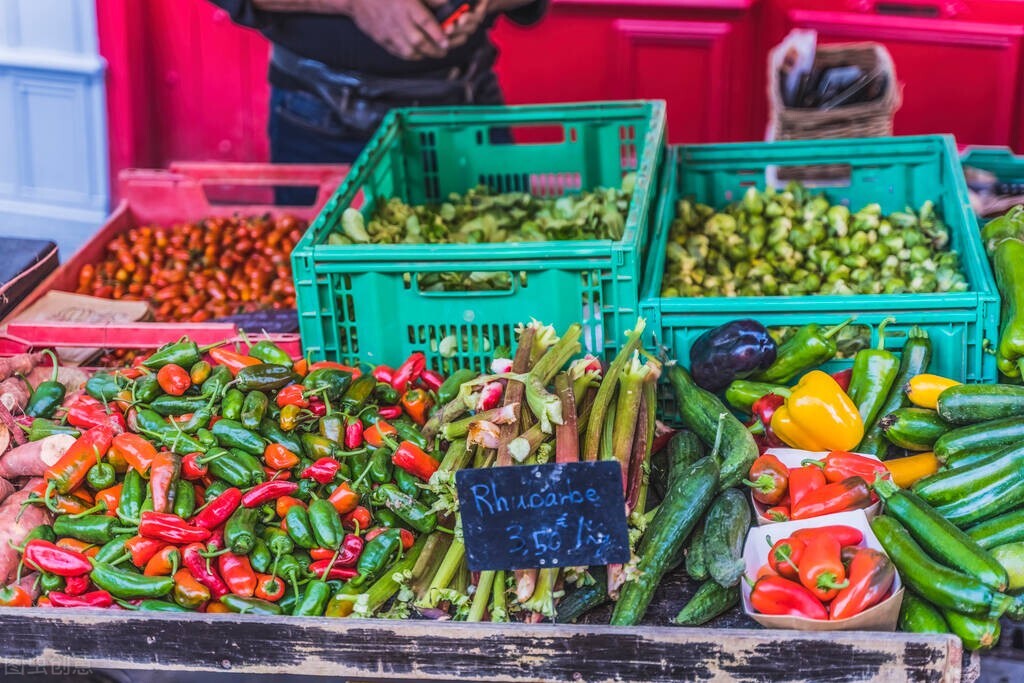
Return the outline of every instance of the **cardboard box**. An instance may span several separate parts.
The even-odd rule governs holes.
[[[890,596],[878,604],[852,617],[835,621],[818,620],[790,616],[766,615],[755,612],[750,602],[751,586],[745,581],[741,582],[741,598],[744,610],[752,618],[766,628],[817,631],[846,630],[871,631],[894,631],[897,625],[903,594],[902,581],[897,571]],[[877,538],[873,533],[864,509],[850,512],[839,513],[806,520],[776,523],[773,527],[771,537],[775,540],[783,539],[800,529],[821,527],[831,525],[846,525],[860,529],[864,535],[863,546],[885,552]],[[748,533],[743,554],[747,577],[755,577],[759,569],[766,563],[771,546],[767,543],[764,530],[754,526]]]
[[[829,453],[826,451],[818,452],[787,448],[770,448],[765,453],[774,455],[785,465],[790,468],[800,467],[803,460],[812,459],[821,460]],[[769,507],[755,500],[751,491],[749,495],[754,508],[758,525],[762,526],[776,524],[780,524],[764,515]],[[881,507],[881,502],[877,501],[865,510],[868,520],[875,518]],[[877,456],[866,454],[858,454],[874,460],[878,460]]]

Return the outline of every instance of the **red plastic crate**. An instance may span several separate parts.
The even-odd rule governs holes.
[[[173,163],[168,170],[125,170],[119,176],[119,195],[122,199],[104,226],[66,262],[3,320],[5,329],[0,334],[0,355],[49,346],[119,348],[155,348],[186,335],[203,344],[239,339],[239,330],[231,323],[146,323],[91,325],[68,323],[15,322],[18,316],[42,295],[51,290],[75,292],[81,268],[102,258],[106,244],[115,237],[137,226],[199,220],[210,216],[288,214],[311,222],[347,173],[348,165],[183,163]],[[316,201],[310,206],[277,206],[272,204],[274,186],[316,187]],[[271,336],[295,356],[301,354],[298,334]]]

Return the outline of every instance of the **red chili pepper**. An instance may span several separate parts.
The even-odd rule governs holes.
[[[331,483],[334,479],[340,467],[340,463],[336,460],[330,457],[323,457],[314,462],[303,470],[299,477],[303,479],[312,479],[318,483],[324,485]]]
[[[889,592],[894,582],[895,570],[892,563],[884,553],[870,548],[859,548],[854,555],[848,571],[849,586],[841,590],[830,605],[830,618],[834,620],[847,618],[858,614],[882,601]]]
[[[830,534],[817,534],[808,538],[799,566],[799,577],[801,584],[820,600],[826,602],[834,598],[842,588],[848,587],[849,583],[846,579],[846,572],[841,559],[841,544]]]
[[[225,522],[241,504],[243,495],[240,489],[233,487],[226,490],[204,506],[189,522],[193,525],[207,529],[215,529]]]
[[[67,412],[67,420],[68,424],[82,429],[86,429],[98,426],[107,422],[108,415],[104,404],[98,400],[86,394],[81,394],[71,398],[65,405]]]
[[[414,545],[415,541],[415,537],[412,532],[406,529],[402,528],[400,531],[400,538],[403,546],[403,550],[408,550]]]
[[[169,364],[160,368],[157,373],[157,381],[161,389],[167,394],[174,396],[181,396],[191,387],[191,378],[188,371],[180,366],[175,364]]]
[[[208,588],[212,599],[217,600],[230,592],[227,586],[221,578],[213,569],[208,567],[206,558],[202,555],[204,548],[203,544],[195,543],[185,547],[182,558],[185,566],[197,581]]]
[[[378,413],[381,418],[390,420],[391,419],[396,419],[401,417],[403,410],[401,406],[383,406],[378,409]]]
[[[803,540],[794,537],[790,537],[775,542],[768,554],[768,562],[772,569],[779,575],[792,580],[798,580],[799,576],[798,568],[804,553],[806,544]]]
[[[317,396],[311,396],[309,399],[309,404],[308,408],[313,415],[317,417],[324,417],[327,413],[327,406],[321,398]]]
[[[25,546],[23,557],[25,564],[34,569],[65,577],[78,576],[88,573],[93,569],[89,559],[81,552],[60,547],[48,541],[41,539],[34,539]]]
[[[375,448],[381,448],[384,444],[384,438],[397,435],[397,429],[383,419],[380,420],[364,432],[364,438],[367,443]],[[402,408],[397,408],[400,412]],[[384,412],[382,407],[381,412]]]
[[[295,493],[299,489],[299,485],[295,482],[279,480],[269,481],[259,484],[246,492],[241,499],[242,505],[248,508],[253,508],[272,500]]]
[[[797,520],[868,507],[871,503],[871,492],[865,480],[859,477],[851,477],[840,482],[829,484],[808,494],[792,505],[792,519]]]
[[[836,483],[855,476],[862,478],[867,482],[874,482],[878,477],[889,478],[890,473],[883,463],[876,459],[870,458],[857,454],[841,451],[832,451],[822,460],[804,460],[802,465],[814,465],[822,468],[826,479],[829,483]]]
[[[421,373],[419,379],[426,389],[433,392],[437,392],[444,382],[444,378],[441,374],[429,369],[424,369]]]
[[[155,554],[168,545],[164,541],[156,539],[147,538],[137,535],[132,537],[125,542],[125,548],[133,564],[139,568],[143,568]]]
[[[70,596],[79,596],[85,593],[88,589],[90,585],[90,578],[86,575],[66,577],[64,592]]]
[[[329,560],[311,563],[309,566],[309,571],[322,580],[348,580],[353,578],[359,574],[358,569],[347,567],[332,567],[324,578],[324,572]]]
[[[280,408],[289,405],[295,405],[301,408],[309,407],[309,401],[304,395],[306,388],[300,384],[293,384],[280,389],[276,398],[276,403]]]
[[[147,474],[154,460],[157,456],[157,450],[151,442],[138,434],[127,432],[114,437],[110,449],[112,457],[118,457],[124,460],[134,469],[143,475]]]
[[[828,613],[824,606],[812,593],[799,583],[780,577],[782,576],[768,576],[760,577],[754,585],[750,597],[751,604],[757,612],[768,615],[787,615],[822,620],[828,619]]]
[[[251,356],[237,353],[226,346],[221,346],[210,351],[210,355],[213,360],[219,364],[225,366],[231,371],[232,375],[237,375],[239,371],[245,367],[261,364],[263,362]]]
[[[75,596],[70,595],[64,592],[56,591],[49,592],[47,596],[51,605],[55,607],[66,608],[105,608],[113,606],[113,598],[111,594],[104,590],[98,590]]]
[[[256,573],[257,583],[254,595],[255,597],[273,602],[275,602],[283,597],[285,593],[285,585],[283,580],[279,577],[266,574]]]
[[[845,525],[827,525],[819,527],[799,529],[793,533],[793,537],[805,540],[812,536],[819,534],[826,534],[831,536],[837,540],[842,547],[853,546],[859,545],[863,540],[863,533],[858,528]]]
[[[342,517],[342,523],[344,528],[349,529],[364,529],[368,528],[372,522],[371,512],[366,507],[358,506]]]
[[[183,519],[172,514],[145,511],[141,515],[141,520],[139,526],[139,534],[148,538],[153,538],[176,544],[181,544],[205,541],[210,537],[211,533],[209,529],[190,525]]]
[[[789,521],[791,518],[791,509],[789,505],[779,505],[768,508],[763,515],[774,522],[780,522]]]
[[[789,470],[789,491],[791,502],[791,508],[801,501],[804,496],[825,486],[826,482],[823,471],[819,467],[813,466],[800,466]]]
[[[771,506],[779,503],[786,495],[788,488],[789,469],[775,456],[771,454],[764,454],[755,459],[749,472],[749,479],[742,482],[751,487],[753,498],[760,503]]]
[[[215,552],[224,548],[225,547],[224,538],[224,527],[222,526],[211,532],[210,538],[206,541],[206,547],[209,552]]]
[[[151,466],[150,475],[150,486],[152,494],[153,508],[154,512],[165,512],[170,509],[172,488],[176,485],[181,466],[180,457],[167,451],[163,451],[158,453]]]
[[[354,450],[359,448],[363,445],[364,441],[363,435],[364,431],[364,426],[361,420],[357,417],[352,416],[347,419],[345,425],[344,446],[349,450]]]
[[[425,390],[413,388],[404,393],[401,399],[401,404],[405,411],[413,420],[418,425],[423,426],[426,422],[428,415],[427,415],[434,402],[430,395]]]
[[[46,469],[44,479],[47,483],[47,494],[53,491],[62,494],[69,493],[80,486],[90,468],[105,456],[112,443],[113,431],[109,425],[101,425],[90,429],[81,435],[61,457],[58,461]]]
[[[844,392],[848,391],[852,377],[853,371],[852,367],[844,370],[836,372],[831,375]]]
[[[394,389],[400,392],[404,392],[410,384],[416,381],[425,369],[426,363],[425,355],[421,352],[413,352],[404,363],[395,370],[391,380],[391,384]]]
[[[185,479],[191,481],[198,480],[207,475],[209,471],[208,464],[201,461],[202,453],[197,452],[188,454],[182,458],[181,465],[181,476]]]
[[[221,576],[231,593],[245,597],[252,597],[256,590],[258,583],[256,575],[247,556],[243,555],[239,556],[232,553],[226,553],[218,557],[218,569]]]
[[[775,435],[771,427],[771,423],[772,417],[777,410],[784,405],[786,399],[782,396],[772,393],[763,396],[753,403],[751,408],[751,412],[756,422],[762,426],[763,432],[762,436],[765,444],[769,447],[776,447],[785,446],[784,442]]]
[[[429,481],[430,477],[439,469],[440,463],[420,448],[410,441],[402,441],[391,457],[394,465],[424,481]]]
[[[391,384],[395,371],[393,368],[385,365],[378,365],[373,369],[372,374],[375,379],[380,383]]]
[[[362,375],[362,371],[358,368],[331,361],[318,361],[309,366],[308,371],[311,372],[322,369],[332,369],[350,373],[352,376],[352,380],[357,379]]]

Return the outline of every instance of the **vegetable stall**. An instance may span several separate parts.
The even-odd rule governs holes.
[[[293,219],[186,215],[110,232],[57,280],[84,293],[149,301],[161,322],[137,349],[127,337],[96,366],[68,367],[44,344],[10,335],[0,377],[0,493],[0,620],[11,635],[0,660],[27,665],[68,659],[94,667],[145,668],[466,680],[675,680],[722,675],[744,678],[820,677],[968,680],[977,675],[975,653],[995,646],[1003,628],[1024,616],[1024,481],[1020,477],[1024,390],[1018,385],[1016,249],[1024,227],[1016,211],[979,229],[969,210],[952,140],[943,137],[666,147],[660,102],[396,111],[304,233]],[[465,513],[464,473],[494,477],[512,467],[534,468],[538,478],[616,463],[616,501],[599,506],[622,530],[623,552],[608,564],[559,565],[568,527],[524,511],[532,541],[509,528],[488,529],[526,558],[514,564],[482,564]],[[213,340],[208,318],[290,303],[295,296],[303,353],[256,328]],[[773,182],[772,167],[847,163],[851,176],[818,186]],[[555,124],[567,131],[562,142],[494,147],[492,127]],[[243,234],[243,261],[226,252],[224,230]],[[275,248],[291,252],[292,283]]]

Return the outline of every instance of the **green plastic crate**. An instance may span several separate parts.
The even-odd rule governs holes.
[[[856,325],[870,327],[872,344],[877,343],[877,325],[889,315],[897,320],[887,327],[886,346],[898,352],[911,326],[918,325],[928,332],[934,349],[930,371],[963,381],[996,381],[996,358],[985,350],[998,335],[999,297],[983,249],[953,139],[946,135],[844,140],[824,140],[680,146],[669,149],[642,293],[641,305],[653,342],[666,346],[671,356],[688,364],[690,345],[705,331],[735,318],[752,317],[769,326],[797,326],[813,322],[833,326],[856,314]],[[971,291],[959,293],[839,296],[660,298],[666,244],[678,199],[686,196],[719,209],[742,196],[749,185],[764,187],[771,175],[769,167],[822,165],[843,164],[850,168],[849,179],[813,184],[833,202],[844,202],[853,210],[877,201],[885,213],[919,205],[931,198],[951,232],[951,247],[957,251]],[[830,364],[832,370],[850,366],[851,360],[837,360]]]
[[[971,146],[966,148],[961,158],[963,167],[970,166],[991,172],[1002,182],[1024,185],[1024,156],[1015,155],[1009,147],[987,146]],[[983,224],[992,219],[978,216],[978,221]]]
[[[430,367],[447,370],[454,366],[484,369],[495,346],[512,346],[516,324],[537,319],[561,329],[576,321],[584,324],[584,346],[592,352],[610,355],[638,315],[642,257],[647,251],[650,221],[655,210],[658,173],[664,153],[665,108],[660,100],[538,106],[401,109],[389,114],[344,181],[293,251],[292,259],[303,348],[315,358],[376,363],[397,363],[415,350],[426,353]],[[555,196],[603,186],[618,186],[626,172],[636,172],[636,183],[622,239],[467,245],[326,245],[347,207],[358,207],[368,214],[378,198],[399,197],[410,203],[432,203],[482,184],[498,191],[528,191],[539,196]],[[418,289],[417,273],[483,271],[511,273],[511,289],[497,292],[431,292]],[[445,357],[439,353],[440,341],[447,338]],[[509,133],[513,139],[547,141],[508,143]]]

